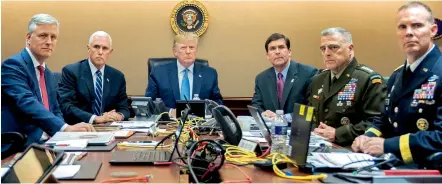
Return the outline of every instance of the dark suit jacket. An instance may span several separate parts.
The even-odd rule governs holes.
[[[377,119],[373,122],[373,126],[367,130],[366,135],[371,137],[376,136],[385,138],[384,145],[384,153],[392,153],[406,163],[416,163],[420,164],[424,163],[429,155],[442,150],[442,54],[437,46],[435,46],[413,72],[411,80],[403,81],[404,77],[405,67],[400,67],[393,72],[388,82],[388,93],[384,108],[385,108],[382,118]]]
[[[94,90],[93,78],[89,64],[87,59],[65,66],[62,70],[62,77],[59,86],[58,91],[60,98],[61,109],[65,119],[70,124],[74,124],[80,122],[88,122],[93,114]],[[123,73],[116,69],[106,64],[104,71],[103,82],[103,99],[102,97],[103,112],[107,112],[114,109],[124,115],[125,119],[128,119],[130,115],[128,108],[126,89],[126,81]]]
[[[309,85],[310,85],[312,77],[317,73],[317,69],[310,66],[299,63],[290,60],[290,64],[285,81],[283,93],[283,104],[281,104],[282,110],[284,110],[284,113],[293,113],[293,108],[295,103],[307,104],[308,94],[307,94]],[[276,83],[277,81],[275,71],[273,67],[271,67],[257,75],[255,82],[255,90],[252,101],[252,106],[258,108],[262,112],[268,110],[275,112],[276,110],[281,109],[277,97],[277,87]]]
[[[178,77],[177,64],[176,62],[172,62],[172,63],[159,66],[152,69],[153,70],[150,74],[149,79],[148,86],[146,90],[145,96],[154,98],[161,98],[168,108],[176,108],[176,100],[180,100],[180,93]],[[202,100],[207,99],[213,100],[219,104],[222,104],[222,97],[219,90],[218,85],[217,74],[216,70],[208,66],[205,66],[194,62],[193,90],[192,94],[199,94],[199,98]]]
[[[27,136],[26,147],[32,143],[39,142],[42,135],[43,131],[47,133],[51,136],[61,129],[65,124],[57,101],[54,78],[52,73],[46,65],[45,74],[45,80],[49,103],[50,111],[45,108],[42,102],[40,90],[34,66],[30,56],[24,48],[20,53],[9,58],[4,61],[1,66],[1,85],[2,89],[1,110],[1,132],[19,132]]]

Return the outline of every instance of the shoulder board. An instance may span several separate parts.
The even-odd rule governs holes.
[[[360,67],[356,67],[363,71],[367,72],[368,73],[373,73],[374,71],[374,70],[366,66],[362,65],[358,66]]]
[[[393,70],[396,71],[403,67],[405,65],[403,64],[401,65],[395,69]]]

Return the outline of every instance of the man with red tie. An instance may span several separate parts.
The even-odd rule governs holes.
[[[69,132],[76,131],[95,131],[91,124],[81,123],[74,125],[67,125],[64,121],[57,100],[55,84],[55,80],[51,72],[47,67],[45,62],[51,55],[56,46],[59,28],[59,23],[57,19],[47,14],[37,14],[32,17],[28,26],[28,31],[26,35],[26,48],[19,53],[6,59],[1,66],[1,85],[2,91],[1,110],[1,132],[19,132],[27,137],[26,147],[33,143],[42,143],[58,131],[65,131]],[[2,152],[8,149],[9,145],[2,145]]]

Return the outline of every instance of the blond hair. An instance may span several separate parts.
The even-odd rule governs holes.
[[[195,34],[191,32],[187,32],[179,34],[174,37],[173,47],[175,47],[176,43],[181,43],[188,40],[195,40],[197,44],[198,42],[198,36]]]

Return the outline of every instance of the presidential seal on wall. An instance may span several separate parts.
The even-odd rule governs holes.
[[[207,30],[208,26],[208,13],[206,9],[203,4],[198,1],[194,0],[183,0],[175,6],[173,10],[171,15],[170,22],[172,28],[177,35],[184,32],[192,32],[200,36]]]

